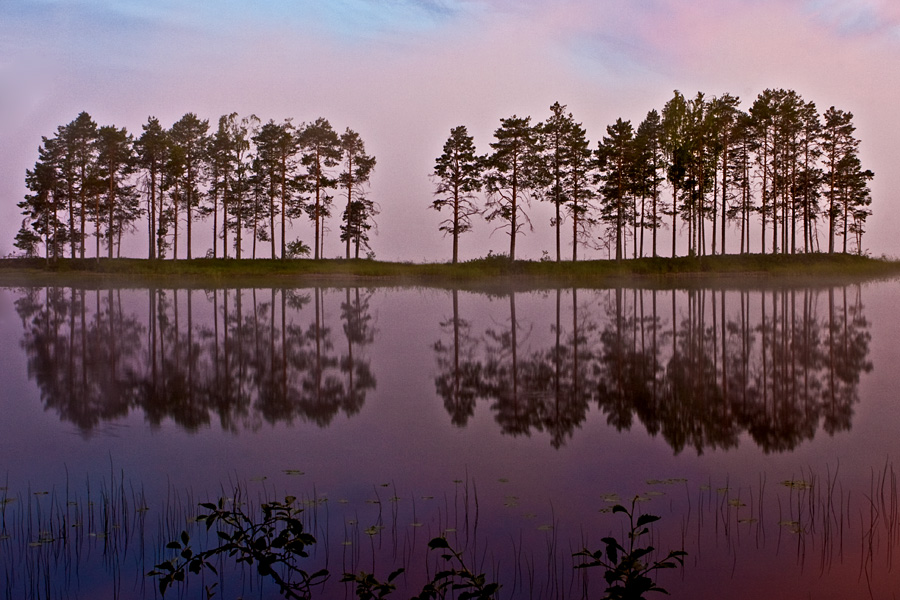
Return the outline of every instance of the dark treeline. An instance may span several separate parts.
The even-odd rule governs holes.
[[[480,326],[467,318],[480,319],[484,310],[466,316],[456,289],[448,293],[450,315],[440,325],[443,335],[433,346],[436,363],[408,366],[415,371],[433,369],[437,401],[442,401],[453,424],[464,427],[481,403],[492,412],[503,434],[522,435],[545,431],[554,447],[563,446],[595,409],[617,430],[629,430],[639,421],[652,435],[661,435],[674,450],[735,447],[743,432],[767,452],[788,450],[813,437],[820,427],[828,433],[850,429],[861,374],[870,371],[868,325],[856,286],[818,290],[718,291],[612,290],[594,293],[575,289],[551,291],[537,321],[517,315],[517,304],[534,298],[519,292],[493,298],[501,310]],[[368,357],[378,352],[371,292],[360,288],[171,290],[149,288],[143,293],[50,287],[26,290],[15,303],[25,329],[21,343],[45,408],[89,434],[103,423],[138,411],[153,425],[169,419],[190,431],[217,421],[224,430],[254,429],[263,423],[303,421],[326,427],[338,413],[357,415],[377,382]]]
[[[335,202],[341,210],[340,239],[346,243],[346,258],[368,248],[368,233],[379,208],[368,196],[368,182],[375,165],[359,134],[349,128],[339,135],[324,117],[296,127],[290,120],[263,123],[254,115],[242,118],[235,113],[220,117],[217,127],[189,112],[166,130],[154,116],[149,118],[138,138],[115,126],[98,126],[87,112],[82,112],[70,123],[60,126],[52,137],[43,137],[34,168],[26,172],[26,184],[30,192],[20,204],[25,218],[14,244],[28,255],[44,254],[49,261],[65,255],[84,259],[89,238],[93,235],[95,256],[119,257],[123,235],[146,226],[149,258],[192,258],[193,234],[201,219],[208,221],[213,241],[207,257],[293,257],[311,254],[317,259],[322,255],[327,224]],[[314,224],[313,248],[298,239],[288,241],[287,224],[305,215]]]
[[[727,247],[742,253],[863,252],[862,239],[871,204],[869,184],[875,175],[861,165],[852,113],[831,107],[822,113],[792,90],[766,89],[744,111],[734,95],[684,97],[679,91],[659,110],[651,109],[637,126],[619,117],[592,148],[585,129],[561,103],[552,104],[548,119],[534,124],[529,116],[502,118],[486,155],[479,154],[466,126],[453,127],[431,174],[436,185],[431,206],[447,215],[438,228],[452,238],[452,262],[458,262],[460,235],[471,229],[478,214],[509,234],[508,256],[515,260],[517,236],[534,228],[528,210],[533,198],[552,204],[556,261],[562,260],[563,239],[571,245],[573,262],[582,248],[601,251],[611,258],[675,255],[678,238],[687,242],[687,255],[724,254]],[[116,126],[98,126],[85,111],[41,142],[35,167],[25,173],[29,193],[20,204],[25,219],[14,244],[28,256],[85,258],[91,236],[94,256],[119,256],[124,233],[146,230],[149,258],[193,258],[193,235],[202,220],[213,235],[209,257],[324,258],[324,239],[334,207],[341,209],[340,237],[346,258],[369,255],[369,235],[379,208],[367,191],[375,164],[358,133],[348,128],[339,135],[325,118],[296,126],[289,120],[263,123],[255,116],[223,115],[216,125],[189,112],[167,129],[151,116],[137,137]],[[288,237],[289,223],[306,216],[312,228],[312,245]],[[662,228],[670,229],[671,248],[662,249],[657,236]]]
[[[432,206],[449,214],[440,227],[453,238],[453,262],[458,261],[458,236],[472,228],[471,216],[481,214],[489,221],[496,221],[509,235],[509,257],[515,259],[517,234],[533,226],[526,211],[532,198],[552,203],[556,261],[562,260],[562,237],[570,239],[572,261],[577,260],[579,247],[601,249],[614,258],[657,256],[669,252],[658,245],[658,231],[665,226],[672,231],[671,256],[675,256],[678,235],[687,240],[687,254],[695,255],[725,253],[726,247],[739,248],[740,253],[863,252],[862,241],[871,202],[869,184],[874,174],[861,166],[852,114],[832,107],[820,115],[814,103],[803,100],[795,91],[766,89],[743,111],[739,99],[729,94],[710,98],[700,92],[690,100],[677,91],[661,110],[652,109],[636,127],[629,120],[616,119],[592,150],[585,129],[565,107],[555,102],[547,119],[533,125],[530,117],[502,118],[487,155],[476,154],[474,141],[465,126],[453,128],[433,171],[437,189]]]
[[[676,310],[676,293],[651,290],[610,290],[600,305],[581,305],[575,288],[567,311],[563,311],[563,290],[556,290],[555,314],[551,316],[551,339],[536,346],[521,339],[545,323],[524,322],[516,317],[516,293],[507,294],[509,320],[479,332],[459,312],[457,292],[453,291],[453,316],[442,324],[446,335],[434,345],[439,371],[434,382],[454,425],[465,426],[480,401],[488,404],[503,432],[514,436],[546,431],[554,448],[562,446],[584,422],[593,405],[616,430],[630,430],[638,420],[651,435],[661,435],[674,451],[733,448],[744,432],[766,452],[786,451],[813,437],[820,426],[829,434],[850,429],[861,374],[870,371],[868,322],[863,314],[858,288],[833,288],[821,291],[805,290],[742,291],[732,294],[707,289],[684,292],[686,303]]]

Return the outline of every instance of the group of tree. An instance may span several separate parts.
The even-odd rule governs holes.
[[[852,114],[832,107],[820,115],[814,103],[805,101],[795,91],[766,89],[745,112],[736,96],[708,97],[701,92],[690,100],[677,91],[661,110],[651,109],[635,129],[629,120],[616,119],[593,150],[582,125],[559,103],[552,104],[550,117],[534,125],[529,117],[502,118],[487,155],[479,155],[466,126],[453,127],[432,173],[437,186],[431,207],[450,212],[439,228],[453,238],[453,263],[458,260],[459,236],[472,228],[472,218],[480,214],[488,221],[498,221],[509,236],[509,258],[515,260],[516,238],[525,227],[534,229],[527,213],[532,198],[552,203],[554,212],[550,225],[556,230],[556,261],[561,260],[562,224],[568,219],[573,261],[577,259],[579,246],[605,250],[617,259],[625,258],[630,247],[632,257],[660,255],[657,233],[663,226],[672,229],[672,256],[676,256],[677,231],[687,240],[689,255],[725,253],[729,225],[737,231],[740,253],[751,252],[751,226],[758,221],[759,253],[822,252],[818,231],[824,226],[827,252],[834,252],[841,237],[840,251],[862,253],[862,238],[871,203],[869,184],[874,174],[861,166]]]
[[[149,117],[138,138],[115,126],[98,126],[88,113],[82,112],[72,122],[58,127],[53,137],[43,137],[34,168],[26,172],[26,184],[30,192],[19,205],[25,217],[14,244],[30,256],[43,252],[49,261],[65,255],[67,248],[71,258],[85,258],[88,237],[95,237],[95,257],[100,257],[102,243],[109,258],[120,255],[123,232],[136,230],[145,218],[149,243],[148,258],[181,257],[192,258],[192,233],[200,220],[211,220],[213,239],[210,257],[258,257],[257,243],[269,243],[271,259],[312,253],[316,259],[323,255],[325,234],[335,201],[343,206],[340,229],[348,258],[368,248],[369,232],[379,208],[367,193],[376,158],[367,154],[360,134],[348,128],[340,135],[324,117],[298,126],[290,120],[261,122],[257,116],[239,117],[237,113],[223,115],[212,129],[209,122],[189,112],[167,129],[154,117]],[[305,214],[314,224],[315,235],[312,249],[299,240],[288,241],[287,224]],[[183,231],[183,250],[179,252],[179,233]]]

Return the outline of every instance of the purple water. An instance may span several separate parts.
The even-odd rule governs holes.
[[[603,589],[602,573],[572,569],[572,554],[587,544],[593,551],[608,533],[622,537],[624,520],[608,509],[639,494],[638,510],[663,517],[651,530],[654,547],[688,551],[684,569],[663,572],[657,583],[679,598],[884,597],[900,584],[894,552],[900,529],[894,460],[898,423],[896,280],[809,286],[792,281],[763,280],[687,288],[572,289],[506,292],[399,287],[199,289],[0,288],[0,337],[2,341],[0,447],[2,597],[156,597],[155,582],[143,575],[165,554],[164,544],[181,530],[198,502],[232,494],[236,484],[255,501],[293,495],[305,501],[308,526],[319,540],[310,564],[327,567],[333,576],[313,597],[349,597],[353,591],[337,581],[343,571],[374,571],[383,579],[394,567],[406,566],[398,598],[418,590],[437,557],[425,545],[442,532],[479,569],[502,584],[500,597],[579,598]],[[236,570],[220,581],[219,596],[277,597],[276,590]],[[186,589],[187,597],[203,597],[197,578]],[[63,514],[68,537],[59,536]]]

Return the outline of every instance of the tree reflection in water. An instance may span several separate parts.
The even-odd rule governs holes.
[[[21,344],[27,353],[29,376],[37,382],[44,408],[75,424],[86,436],[104,421],[123,417],[137,408],[154,427],[169,419],[190,431],[210,423],[214,416],[225,430],[256,429],[263,423],[292,422],[296,417],[326,427],[338,412],[357,414],[377,383],[364,349],[374,341],[374,327],[368,303],[371,293],[357,288],[341,290],[341,302],[335,303],[336,295],[320,288],[298,291],[287,289],[255,290],[148,290],[148,316],[143,320],[124,311],[121,290],[91,291],[61,288],[33,288],[25,291],[15,304],[25,330]],[[343,326],[343,342],[326,324],[325,311],[337,307]],[[206,296],[201,324],[195,322],[196,296]]]
[[[597,293],[597,306],[579,306],[579,290],[569,290],[571,319],[562,319],[562,290],[556,290],[556,309],[549,342],[522,343],[522,332],[535,330],[541,323],[521,323],[516,314],[516,293],[508,293],[508,318],[503,326],[487,326],[479,336],[459,313],[458,292],[453,291],[453,317],[442,324],[445,337],[434,344],[437,360],[436,388],[455,425],[463,425],[474,415],[478,401],[485,401],[504,433],[518,436],[546,430],[554,447],[560,447],[586,419],[589,407],[594,404],[616,430],[629,430],[637,419],[651,435],[661,435],[677,454],[689,446],[699,454],[708,449],[735,447],[744,432],[766,452],[783,452],[813,437],[820,426],[829,434],[850,428],[860,375],[873,369],[869,357],[870,326],[864,315],[859,286],[827,289],[771,289],[763,291],[698,289],[679,291],[615,289]]]
[[[554,448],[566,445],[594,407],[617,430],[629,430],[639,423],[652,435],[662,437],[674,451],[733,448],[746,435],[767,452],[785,452],[814,437],[820,427],[828,434],[850,429],[860,375],[871,370],[869,324],[864,315],[859,286],[818,289],[554,290],[537,294],[509,292],[493,296],[465,293],[480,309],[467,316],[460,308],[461,291],[449,291],[452,314],[439,323],[438,339],[432,345],[436,362],[434,386],[454,425],[464,428],[483,403],[505,435],[547,434]],[[341,412],[349,416],[359,413],[377,381],[368,357],[378,345],[371,304],[374,291],[350,286],[342,289],[147,289],[144,317],[126,308],[122,290],[27,288],[15,303],[24,328],[21,345],[27,353],[29,376],[37,382],[44,406],[88,435],[102,423],[138,410],[153,427],[170,420],[191,431],[216,421],[229,432],[300,420],[325,427]],[[516,304],[541,304],[540,317],[520,317]],[[484,304],[500,305],[502,314],[484,322]],[[433,314],[416,315],[426,326]]]

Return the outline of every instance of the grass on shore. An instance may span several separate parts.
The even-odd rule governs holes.
[[[378,278],[408,282],[474,281],[497,278],[598,282],[608,279],[627,278],[669,278],[749,274],[765,274],[795,276],[853,275],[862,276],[881,276],[900,272],[900,261],[843,254],[803,254],[789,255],[754,254],[694,257],[628,259],[620,261],[601,260],[579,261],[511,261],[501,254],[455,264],[443,263],[416,264],[367,260],[329,260],[209,259],[177,260],[119,259],[60,259],[52,263],[38,258],[0,259],[0,273],[41,274],[156,277],[183,276],[218,279],[289,276],[313,277]]]

